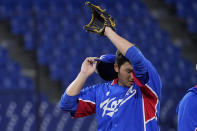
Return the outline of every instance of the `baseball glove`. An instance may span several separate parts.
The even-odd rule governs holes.
[[[101,9],[100,7],[90,3],[91,2],[87,2],[84,4],[88,5],[88,6],[91,10],[92,16],[91,20],[89,24],[84,26],[84,28],[86,31],[95,33],[100,35],[104,35],[105,28],[106,26],[111,27],[114,31],[115,29],[115,21],[110,14],[107,13],[106,10]]]

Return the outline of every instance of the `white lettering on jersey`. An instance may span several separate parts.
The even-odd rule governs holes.
[[[133,90],[131,86],[130,88],[127,92],[125,96],[126,97],[127,97],[126,99],[122,99],[116,100],[116,97],[111,98],[111,99],[109,98],[105,100],[102,102],[101,101],[100,108],[103,109],[102,117],[105,117],[103,116],[107,115],[111,117],[113,116],[115,112],[117,112],[119,107],[134,96],[136,94],[136,90],[135,89]],[[107,96],[109,95],[107,92]]]
[[[108,96],[110,92],[108,91],[106,94],[106,96]]]

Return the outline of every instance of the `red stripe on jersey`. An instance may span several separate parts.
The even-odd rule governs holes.
[[[145,118],[145,123],[146,123],[155,118],[156,118],[156,109],[158,101],[158,98],[156,94],[151,88],[146,85],[144,85],[136,78],[134,74],[133,75],[135,83],[139,86],[142,93],[143,102]]]
[[[74,118],[83,117],[90,115],[94,113],[96,113],[96,106],[93,102],[89,102],[88,100],[88,102],[84,100],[79,100],[78,105],[78,107],[75,114]]]
[[[114,85],[118,83],[118,78],[117,78],[113,80],[111,85]]]
[[[197,85],[194,86],[197,87]]]

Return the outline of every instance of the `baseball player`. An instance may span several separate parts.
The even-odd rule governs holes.
[[[78,75],[74,81],[70,84],[61,98],[59,106],[64,111],[69,111],[73,118],[83,117],[96,113],[98,124],[97,130],[100,131],[159,131],[158,121],[160,104],[161,90],[162,85],[161,84],[160,78],[156,70],[153,66],[150,61],[146,59],[140,51],[131,43],[122,37],[117,34],[114,30],[115,23],[111,16],[108,14],[98,6],[88,3],[88,5],[92,10],[94,19],[85,28],[86,30],[106,36],[117,48],[116,56],[111,55],[107,55],[100,57],[102,58],[90,57],[86,58],[82,64],[81,69]],[[117,74],[115,79],[109,82],[95,85],[84,88],[82,87],[88,78],[90,76],[97,70],[97,66],[100,61],[105,62],[109,64],[113,64],[113,69]],[[101,18],[94,18],[96,17],[103,17]]]
[[[197,85],[193,87],[188,90],[186,94],[182,99],[179,104],[177,108],[178,122],[178,131],[197,131],[197,112],[196,114],[197,108]]]

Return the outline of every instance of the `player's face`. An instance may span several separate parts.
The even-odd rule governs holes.
[[[130,63],[129,62],[125,62],[123,65],[122,64],[120,68],[119,68],[115,66],[115,69],[118,73],[118,85],[127,87],[131,87],[133,84],[134,82],[133,75],[132,71],[133,73],[133,69]]]

